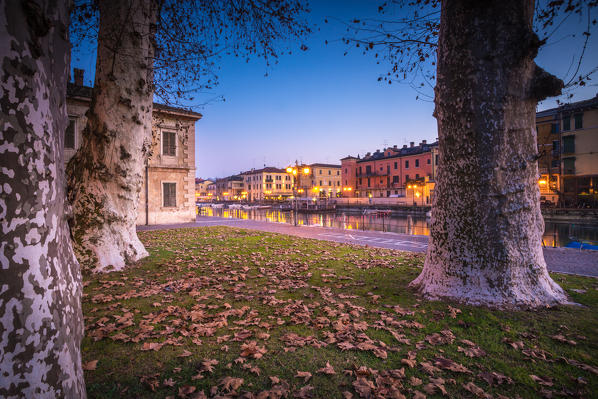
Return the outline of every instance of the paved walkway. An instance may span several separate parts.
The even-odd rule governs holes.
[[[337,242],[364,245],[415,252],[425,252],[427,248],[428,236],[416,236],[387,232],[348,230],[315,226],[293,226],[288,224],[251,220],[234,219],[214,217],[198,216],[196,222],[179,224],[138,226],[138,230],[154,230],[176,228],[210,226],[229,226],[291,235],[306,238],[317,239]],[[595,277],[598,277],[598,251],[583,250],[564,248],[544,248],[544,254],[549,271]]]

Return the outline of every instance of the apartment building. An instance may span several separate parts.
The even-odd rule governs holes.
[[[598,95],[593,98],[542,111],[536,114],[536,122],[539,156],[538,162],[540,195],[542,201],[548,201],[559,206],[580,207],[598,207]]]
[[[140,195],[137,219],[137,224],[157,224],[195,221],[195,122],[201,118],[201,114],[177,108],[154,103],[153,110],[151,156],[148,161]],[[69,118],[69,124],[65,132],[64,145],[65,166],[81,145],[82,133],[87,121],[86,114],[91,102],[92,88],[83,85],[83,71],[75,69],[75,83],[69,83],[67,87],[67,111]]]
[[[319,163],[309,164],[310,172],[311,172],[308,177],[311,186],[309,192],[309,197],[330,198],[334,198],[341,195],[342,191],[341,174],[341,165]]]
[[[278,200],[287,198],[293,196],[293,182],[290,174],[287,173],[286,170],[273,167],[265,167],[261,169],[253,169],[240,174],[243,180],[244,191],[245,198],[249,201]]]
[[[212,183],[214,183],[210,180],[208,180],[200,178],[196,178],[195,181],[195,194],[196,200],[204,201],[208,199],[208,186]]]
[[[237,175],[233,175],[225,178],[217,179],[214,183],[215,189],[212,195],[215,200],[231,201],[235,200],[239,200],[243,199],[244,195],[244,180],[243,176]]]
[[[401,148],[397,146],[389,147],[382,151],[377,150],[373,153],[367,153],[363,158],[350,156],[341,159],[341,174],[342,196],[347,197],[404,197],[408,194],[407,190],[416,187],[422,187],[422,190],[416,191],[422,194],[413,201],[424,205],[431,204],[431,199],[438,161],[438,142],[428,144],[424,139],[418,146],[412,141],[409,146],[405,145]]]

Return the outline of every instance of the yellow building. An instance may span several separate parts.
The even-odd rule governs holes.
[[[340,197],[342,192],[341,165],[316,163],[309,165],[309,167],[311,172],[309,177],[311,184],[309,197],[319,197],[334,198],[338,196]]]
[[[244,195],[248,201],[277,200],[282,200],[292,196],[293,194],[292,180],[290,175],[283,169],[272,167],[267,167],[260,169],[254,169],[244,172],[240,175],[243,179],[243,189]]]

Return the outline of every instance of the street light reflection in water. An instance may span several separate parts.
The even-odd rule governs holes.
[[[316,227],[327,227],[351,230],[382,231],[413,235],[430,235],[430,219],[410,216],[364,215],[357,213],[337,212],[335,213],[322,213],[298,214],[296,225]],[[566,223],[554,223],[546,222],[543,238],[543,245],[550,247],[563,247],[573,240],[598,245],[598,226]],[[205,216],[264,221],[276,223],[294,224],[294,215],[292,211],[285,211],[274,209],[236,209],[214,208],[206,206],[199,208],[199,214]]]

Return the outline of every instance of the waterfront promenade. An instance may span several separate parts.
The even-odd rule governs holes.
[[[291,235],[300,237],[358,245],[362,245],[415,252],[425,252],[427,248],[428,236],[414,236],[389,232],[346,230],[313,226],[294,226],[288,224],[251,220],[198,216],[195,222],[177,224],[138,226],[138,230],[154,230],[191,227],[216,226],[228,226]],[[544,248],[544,254],[548,268],[552,272],[566,273],[592,277],[598,277],[598,251],[594,251],[565,248]]]

